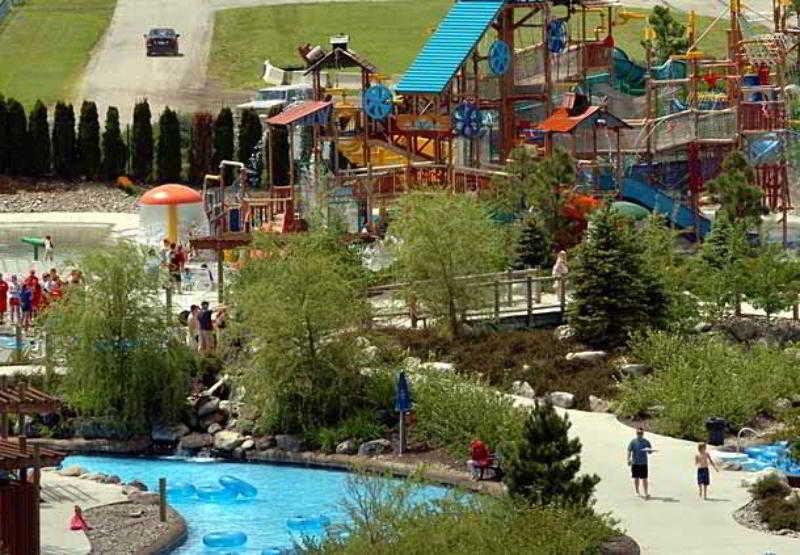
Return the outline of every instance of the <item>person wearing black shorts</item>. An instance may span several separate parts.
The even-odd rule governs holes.
[[[649,499],[648,482],[648,454],[653,452],[652,446],[648,440],[644,438],[644,431],[640,426],[636,431],[636,436],[629,444],[627,452],[627,462],[631,469],[631,476],[634,481],[635,493],[640,496],[640,490],[639,486],[641,481],[643,488],[645,499]]]

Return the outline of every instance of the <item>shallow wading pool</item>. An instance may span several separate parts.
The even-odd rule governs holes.
[[[287,526],[287,522],[297,516],[324,516],[334,523],[342,522],[347,518],[339,504],[344,499],[348,474],[344,472],[279,465],[216,462],[210,459],[161,458],[157,459],[92,456],[71,456],[64,460],[63,466],[79,465],[89,472],[97,472],[118,475],[124,483],[136,479],[145,483],[151,491],[157,491],[159,478],[166,477],[169,491],[170,485],[184,488],[194,486],[202,495],[173,495],[169,502],[185,519],[188,525],[188,540],[174,553],[187,554],[224,553],[257,554],[270,547],[291,548],[293,537]],[[248,537],[247,543],[241,548],[210,548],[203,545],[203,536],[220,531],[230,532],[243,531]],[[219,479],[224,476],[233,476],[257,488],[256,497],[248,498],[209,494],[223,489]],[[424,499],[433,499],[444,495],[447,489],[440,487],[426,487],[422,493]]]

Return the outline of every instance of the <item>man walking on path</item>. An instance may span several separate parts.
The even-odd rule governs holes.
[[[207,354],[213,351],[214,333],[212,318],[212,312],[207,301],[203,301],[197,318],[199,330],[200,346],[200,353]]]
[[[631,469],[631,475],[634,481],[635,490],[637,495],[640,495],[639,484],[641,479],[643,487],[645,499],[649,499],[648,482],[648,454],[653,452],[652,446],[648,440],[644,438],[644,429],[639,426],[636,430],[636,436],[629,444],[627,452],[627,462]]]

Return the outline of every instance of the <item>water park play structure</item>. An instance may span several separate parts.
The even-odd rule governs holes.
[[[580,177],[577,192],[633,203],[661,214],[691,237],[703,237],[711,225],[700,209],[706,183],[718,174],[723,157],[734,148],[747,154],[768,210],[782,214],[784,244],[787,240],[787,214],[790,208],[787,149],[792,139],[787,112],[790,70],[788,57],[796,47],[800,30],[787,27],[787,1],[774,0],[772,17],[762,28],[754,25],[747,8],[737,0],[719,1],[720,13],[709,28],[699,29],[693,13],[687,26],[688,50],[660,61],[649,50],[642,65],[615,46],[614,28],[645,16],[622,9],[615,0],[456,0],[405,74],[393,85],[368,61],[349,48],[347,36],[331,41],[331,50],[300,48],[314,96],[268,118],[264,144],[269,176],[265,190],[248,187],[249,169],[239,166],[206,178],[203,203],[211,225],[210,235],[192,242],[196,247],[218,250],[248,243],[252,230],[287,232],[302,229],[303,220],[319,210],[339,211],[354,232],[379,224],[391,199],[415,189],[474,192],[491,187],[492,179],[504,176],[504,165],[514,148],[522,146],[543,157],[564,148],[576,159]],[[699,51],[711,26],[727,26],[727,56],[718,60]],[[322,86],[332,73],[354,71],[361,77],[356,92]],[[288,172],[279,171],[281,157],[287,158]],[[646,38],[652,38],[653,30],[645,26]]]

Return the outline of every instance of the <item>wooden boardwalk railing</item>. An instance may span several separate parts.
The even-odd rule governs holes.
[[[465,311],[461,317],[466,321],[491,321],[498,322],[507,317],[525,318],[527,325],[531,325],[537,314],[552,313],[563,314],[566,306],[565,281],[551,276],[542,276],[539,270],[508,271],[490,274],[464,276],[456,279],[466,283],[468,288],[478,292],[479,305]],[[417,328],[420,321],[425,325],[432,315],[422,303],[412,300],[410,283],[398,283],[389,285],[373,287],[368,291],[372,307],[371,325],[408,325],[413,328]]]

